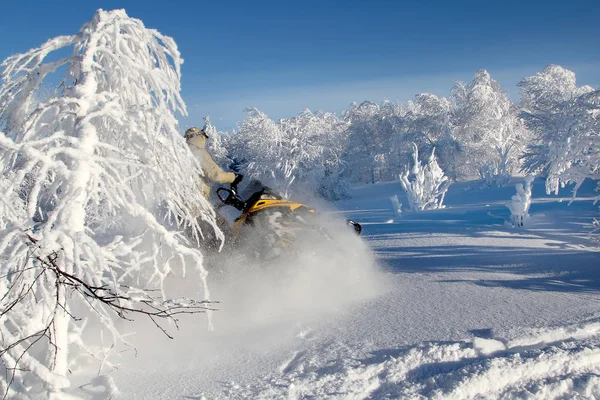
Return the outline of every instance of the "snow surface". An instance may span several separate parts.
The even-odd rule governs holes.
[[[398,182],[355,187],[352,199],[335,204],[342,214],[363,224],[362,244],[354,238],[343,239],[348,256],[341,261],[332,256],[327,261],[306,256],[296,263],[259,269],[246,267],[239,260],[228,266],[215,267],[209,278],[214,298],[221,301],[212,317],[215,331],[208,331],[204,320],[193,318],[183,319],[173,341],[166,338],[152,326],[136,321],[137,335],[131,339],[138,351],[122,352],[121,367],[110,375],[120,389],[119,399],[333,399],[426,398],[460,399],[471,398],[599,398],[600,392],[600,247],[586,235],[599,207],[591,201],[593,184],[585,185],[578,193],[583,199],[569,204],[568,190],[559,197],[545,195],[543,181],[535,181],[528,225],[523,228],[512,227],[505,203],[513,195],[515,181],[504,188],[475,189],[471,183],[453,184],[446,196],[447,209],[397,214],[390,199],[396,194],[404,205],[407,199]],[[171,280],[169,290],[185,292],[193,278]]]

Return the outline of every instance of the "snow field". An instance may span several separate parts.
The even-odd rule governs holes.
[[[471,190],[468,184],[455,184],[448,192],[446,209],[397,215],[389,198],[395,194],[404,202],[398,182],[356,188],[352,199],[337,204],[346,215],[363,223],[362,241],[370,247],[378,266],[374,269],[354,254],[339,264],[317,261],[309,255],[282,268],[240,268],[238,261],[211,271],[209,278],[213,298],[223,301],[213,316],[215,331],[207,332],[202,322],[184,323],[173,342],[160,338],[138,345],[138,359],[124,359],[123,366],[114,376],[124,399],[164,398],[229,399],[359,399],[400,398],[404,399],[527,398],[592,398],[600,394],[599,365],[600,302],[597,246],[586,235],[585,227],[596,210],[590,200],[571,203],[544,194],[540,184],[535,184],[529,222],[524,228],[513,228],[505,202],[514,192],[514,185],[495,189]],[[354,252],[362,245],[349,236]],[[174,288],[179,291],[185,285],[180,282]],[[369,252],[361,253],[369,261]]]
[[[387,398],[419,399],[426,398],[449,399],[482,398],[554,398],[562,396],[578,396],[588,397],[600,394],[600,387],[597,373],[600,351],[597,347],[598,323],[578,329],[589,333],[584,337],[561,336],[562,330],[546,332],[556,337],[556,341],[552,343],[534,342],[529,349],[508,346],[496,340],[475,338],[471,342],[437,343],[426,343],[358,360],[350,349],[338,349],[338,355],[346,353],[341,360],[333,360],[324,367],[318,367],[323,362],[314,357],[298,356],[279,374],[264,379],[261,384],[244,387],[233,385],[228,393],[235,398],[338,398],[342,399]]]

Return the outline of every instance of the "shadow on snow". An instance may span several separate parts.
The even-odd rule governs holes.
[[[476,285],[537,291],[576,292],[598,292],[600,288],[600,254],[598,245],[589,239],[589,227],[594,217],[598,218],[598,206],[590,199],[595,195],[593,182],[589,182],[581,188],[579,194],[587,198],[569,203],[570,190],[562,190],[562,198],[545,194],[543,181],[537,180],[534,184],[533,203],[530,208],[530,219],[524,228],[516,228],[509,225],[510,213],[505,204],[515,192],[514,186],[473,191],[471,183],[454,184],[446,196],[445,209],[395,214],[389,197],[396,195],[403,204],[407,205],[406,196],[396,183],[386,183],[364,188],[365,193],[357,193],[358,200],[370,197],[369,210],[355,208],[353,200],[343,203],[347,215],[363,224],[363,236],[369,243],[386,272],[406,273],[478,272],[515,274],[516,279],[506,279],[506,275],[497,279],[463,280]]]

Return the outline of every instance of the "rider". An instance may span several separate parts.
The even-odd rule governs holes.
[[[203,196],[208,200],[210,195],[210,186],[208,181],[221,184],[230,184],[235,188],[243,178],[243,175],[232,172],[225,172],[216,164],[206,149],[206,140],[209,138],[204,129],[200,129],[196,127],[191,127],[185,131],[185,139],[192,152],[198,160],[205,176],[199,176],[198,188]],[[206,229],[204,239],[207,250],[216,251],[220,245],[220,241],[210,233],[212,229]],[[217,212],[216,216],[218,225],[224,232],[229,230],[227,222]],[[202,221],[200,225],[205,225]]]
[[[206,149],[206,141],[208,137],[204,129],[200,129],[196,127],[192,127],[185,131],[185,137],[186,141],[193,153],[199,161],[205,176],[200,177],[198,186],[200,191],[207,200],[210,195],[210,187],[206,179],[213,182],[221,184],[231,184],[235,186],[243,179],[243,175],[232,172],[225,172],[216,164]]]

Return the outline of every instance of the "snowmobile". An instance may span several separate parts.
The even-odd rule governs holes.
[[[230,189],[222,187],[217,189],[216,193],[223,206],[231,206],[242,213],[234,220],[232,228],[225,238],[237,248],[244,248],[245,253],[249,253],[259,260],[267,260],[277,258],[285,254],[292,254],[300,248],[306,248],[303,243],[311,247],[310,240],[314,243],[331,240],[332,236],[319,222],[320,217],[315,210],[301,203],[285,199],[278,193],[257,180],[252,180],[239,195],[237,185],[231,185]],[[351,220],[346,220],[346,224],[351,227],[356,234],[360,234],[362,229],[360,224]]]

